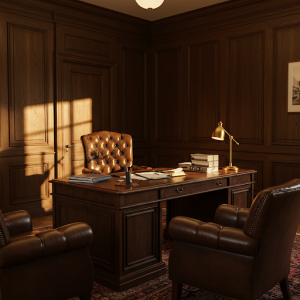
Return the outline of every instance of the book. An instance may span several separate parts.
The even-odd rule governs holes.
[[[194,165],[199,166],[210,167],[214,167],[214,161],[210,161],[200,160],[193,159],[191,161],[193,166]]]
[[[209,173],[218,172],[218,167],[209,167],[193,166],[193,165],[189,167],[189,171],[198,172],[205,173]]]
[[[78,183],[94,183],[109,179],[110,178],[113,176],[106,174],[86,173],[84,174],[74,175],[70,176],[69,181],[69,182]]]
[[[158,172],[137,172],[139,173],[135,173],[135,175],[143,177],[143,178],[156,180],[163,179],[167,179],[173,177],[169,174],[166,174]]]
[[[162,179],[166,179],[179,176],[184,176],[187,174],[182,171],[179,171],[171,173],[166,173],[162,171],[163,172],[145,172],[135,173],[135,175],[140,176],[144,178],[156,180]],[[171,170],[165,170],[168,171],[173,171]]]
[[[178,167],[185,168],[190,166],[191,164],[191,162],[180,162],[182,163],[178,163]]]
[[[219,155],[205,154],[195,153],[197,154],[191,154],[191,159],[201,160],[210,161],[219,160]]]

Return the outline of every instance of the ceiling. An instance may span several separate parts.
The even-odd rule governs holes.
[[[152,10],[146,10],[142,8],[137,4],[135,0],[79,0],[81,1],[123,13],[140,18],[151,21],[153,21],[171,16],[197,9],[209,6],[223,2],[230,1],[228,0],[165,0],[163,4],[159,8]]]

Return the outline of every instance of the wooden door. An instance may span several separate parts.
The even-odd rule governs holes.
[[[113,131],[113,127],[114,97],[113,93],[114,85],[114,69],[113,64],[97,62],[93,60],[76,57],[72,57],[68,55],[58,55],[58,71],[59,69],[58,83],[57,122],[57,162],[58,160],[57,173],[58,177],[64,177],[73,174],[80,174],[84,166],[84,153],[80,137],[83,135],[102,130]]]

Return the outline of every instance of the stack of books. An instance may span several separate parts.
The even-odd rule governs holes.
[[[202,172],[209,173],[218,172],[219,168],[219,155],[205,154],[201,154],[197,153],[199,154],[191,154],[191,164],[189,167],[189,171]]]
[[[90,173],[86,173],[84,174],[74,175],[70,176],[69,181],[69,182],[78,183],[96,183],[101,181],[106,180],[112,177],[111,175],[100,174]]]

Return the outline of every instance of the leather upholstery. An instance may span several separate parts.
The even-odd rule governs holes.
[[[17,299],[44,300],[65,300],[77,296],[81,296],[90,292],[93,286],[93,271],[92,262],[89,254],[88,247],[92,241],[93,234],[89,225],[81,222],[66,225],[56,229],[52,229],[44,231],[33,231],[30,215],[24,211],[19,211],[8,213],[3,215],[3,220],[6,222],[10,237],[10,242],[4,246],[0,248],[0,300],[19,300]]]
[[[215,216],[215,223],[207,223],[185,217],[174,217],[169,224],[169,234],[174,240],[169,260],[169,276],[173,283],[180,284],[184,283],[214,292],[218,294],[236,299],[257,299],[279,282],[283,285],[289,273],[291,252],[300,217],[300,179],[295,179],[279,186],[271,187],[260,192],[254,200],[250,209],[240,209],[235,206],[225,204],[218,207]]]
[[[132,167],[133,161],[133,154],[132,137],[127,134],[122,134],[114,132],[101,131],[99,132],[95,132],[87,135],[83,135],[81,138],[83,144],[85,155],[85,169],[83,169],[83,173],[91,172],[97,172],[105,174],[112,172],[121,171],[125,166]]]
[[[9,244],[10,242],[10,235],[6,224],[3,217],[1,210],[0,211],[0,248],[4,246]]]

